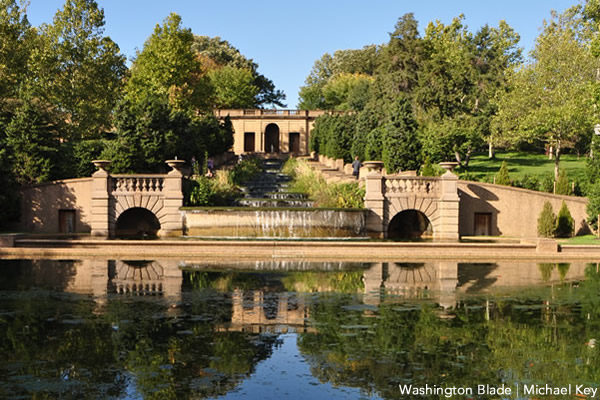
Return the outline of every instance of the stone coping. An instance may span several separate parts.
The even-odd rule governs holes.
[[[499,260],[573,261],[578,260],[591,261],[600,257],[600,247],[569,245],[561,246],[560,252],[541,251],[535,243],[502,243],[386,242],[353,242],[334,240],[329,241],[291,240],[278,241],[270,240],[157,240],[153,241],[133,240],[78,240],[26,239],[15,239],[14,247],[0,247],[0,257],[10,256],[25,257],[53,257],[57,256],[118,258],[123,257],[163,258],[167,257],[185,259],[197,257],[204,259],[237,260],[260,259],[289,259],[370,262],[394,260],[456,260],[481,262]]]

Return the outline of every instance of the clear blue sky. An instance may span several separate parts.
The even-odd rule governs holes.
[[[360,48],[368,44],[380,44],[386,42],[398,18],[408,12],[414,12],[422,32],[429,21],[438,19],[447,24],[455,16],[463,13],[471,31],[475,31],[484,24],[497,25],[499,20],[506,20],[521,36],[521,46],[527,50],[531,49],[543,20],[548,18],[552,9],[563,11],[579,0],[422,0],[418,1],[396,0],[352,0],[258,1],[144,0],[98,0],[99,6],[105,9],[106,33],[120,46],[122,52],[131,60],[137,49],[142,49],[144,42],[154,29],[171,11],[182,16],[184,25],[198,35],[219,36],[238,48],[246,57],[251,58],[258,64],[261,73],[274,81],[276,87],[286,92],[288,108],[294,108],[297,103],[297,94],[316,59],[326,52],[332,53],[338,49]],[[56,10],[62,7],[64,0],[31,0],[28,12],[30,22],[35,25],[51,21]]]

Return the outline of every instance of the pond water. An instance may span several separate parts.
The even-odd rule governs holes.
[[[123,399],[248,398],[274,399],[521,398],[599,398],[600,366],[600,267],[594,263],[548,263],[510,262],[468,263],[451,262],[417,263],[316,263],[303,261],[216,263],[170,260],[0,260],[0,382],[0,398]],[[431,392],[405,394],[401,391],[423,389]],[[511,393],[497,394],[502,387],[511,389]]]

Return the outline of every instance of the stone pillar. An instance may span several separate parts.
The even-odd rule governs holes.
[[[94,160],[93,163],[99,169],[92,175],[91,214],[90,223],[92,236],[108,238],[111,233],[109,229],[109,207],[110,175],[105,169],[111,162],[107,160]]]
[[[367,231],[370,236],[380,238],[384,238],[386,235],[384,223],[384,206],[385,202],[384,191],[384,178],[381,173],[382,162],[369,161],[364,163],[368,170],[365,180],[365,208],[369,209],[366,222]]]
[[[455,241],[459,240],[459,201],[457,185],[458,177],[449,170],[441,176],[441,195],[438,201],[439,219],[436,227],[434,227],[434,239],[449,241]]]
[[[164,216],[161,220],[161,228],[157,235],[162,236],[181,236],[183,233],[183,226],[182,217],[180,209],[183,205],[182,181],[183,177],[181,170],[185,162],[182,160],[169,160],[165,162],[173,169],[165,176],[163,185],[164,205]]]

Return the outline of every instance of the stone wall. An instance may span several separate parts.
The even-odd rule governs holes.
[[[55,233],[60,232],[60,224],[59,217],[60,211],[73,211],[75,215],[74,233],[85,233],[90,232],[91,214],[91,200],[92,178],[81,178],[56,181],[47,183],[23,187],[21,191],[21,217],[18,229],[25,232],[44,233]]]
[[[491,213],[491,235],[498,235],[520,237],[537,237],[537,220],[545,201],[550,201],[555,212],[557,214],[564,200],[575,222],[575,233],[579,235],[589,233],[590,229],[586,222],[587,216],[586,206],[588,202],[586,198],[570,196],[563,196],[500,185],[477,182],[458,181],[458,190],[460,199],[459,220],[459,231],[461,236],[470,236],[475,234],[475,213]]]

